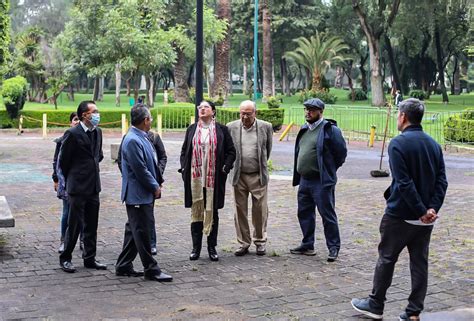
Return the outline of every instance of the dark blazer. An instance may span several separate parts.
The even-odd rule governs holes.
[[[95,147],[80,124],[69,129],[65,132],[63,141],[61,147],[59,164],[66,181],[66,190],[69,195],[73,195],[77,194],[88,195],[99,193],[101,188],[99,162],[103,160],[102,143],[102,133],[100,128],[97,128],[92,132],[95,137],[96,142]]]
[[[444,200],[448,184],[446,177],[444,160],[441,147],[428,135],[424,133],[421,126],[412,126],[407,127],[400,135],[391,140],[388,150],[390,167],[392,176],[392,182],[390,187],[385,191],[384,196],[387,202],[385,213],[390,216],[410,220],[416,220],[426,213],[427,209],[433,208],[437,213],[442,205]]]
[[[216,123],[217,146],[216,157],[215,179],[214,194],[213,198],[214,202],[214,209],[220,209],[224,207],[225,195],[225,187],[227,176],[233,166],[236,156],[236,151],[230,134],[226,126],[218,123]],[[182,148],[180,158],[181,168],[179,171],[182,175],[185,191],[185,207],[189,208],[192,206],[191,183],[191,175],[192,145],[192,141],[196,130],[197,124],[192,124],[187,129],[185,139]]]
[[[347,155],[347,151],[346,144],[340,129],[336,126],[336,122],[330,119],[323,119],[321,130],[315,143],[317,146],[317,161],[319,165],[321,182],[322,186],[331,186],[337,184],[337,177],[336,173],[338,168],[344,163]],[[297,164],[299,149],[299,142],[302,136],[308,129],[308,125],[304,124],[301,128],[297,136],[295,146],[293,180],[293,186],[299,185],[300,180],[300,176],[296,169],[297,169]]]
[[[157,175],[156,179],[160,185],[164,182],[164,173],[167,163],[167,155],[165,150],[164,145],[159,134],[158,133],[154,133],[151,131],[147,131],[147,137],[152,144],[155,149],[157,155],[158,161],[158,165],[157,163],[158,168]],[[116,161],[119,169],[122,173],[121,162],[122,164],[122,158],[121,153],[123,142],[126,136],[124,136],[118,150],[118,156]]]
[[[123,140],[121,153],[122,159],[121,165],[122,169],[122,187],[121,198],[127,205],[150,204],[154,202],[154,193],[159,186],[157,179],[158,167],[154,157],[153,146],[146,136],[146,133],[132,126]]]

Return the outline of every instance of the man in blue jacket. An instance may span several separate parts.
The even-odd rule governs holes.
[[[172,277],[161,271],[151,253],[151,227],[154,222],[154,200],[161,197],[161,189],[157,179],[159,173],[157,156],[153,146],[147,137],[147,133],[151,127],[152,119],[149,109],[143,106],[134,106],[131,111],[131,122],[132,126],[123,141],[121,150],[122,186],[121,198],[126,205],[128,220],[125,226],[123,249],[117,260],[116,267],[116,276],[140,276],[144,275],[146,280],[165,282],[172,282]],[[139,253],[144,268],[144,272],[135,271],[133,267],[133,261]]]
[[[379,256],[375,270],[372,293],[367,299],[354,299],[350,302],[356,310],[374,319],[382,319],[386,292],[391,285],[395,264],[401,251],[407,246],[409,252],[411,281],[412,287],[405,312],[400,315],[400,320],[420,320],[419,315],[423,309],[427,290],[428,272],[428,257],[430,238],[434,223],[438,217],[438,213],[443,203],[448,185],[445,173],[445,166],[441,147],[429,136],[422,131],[421,123],[425,108],[421,101],[412,98],[401,102],[398,110],[397,127],[402,133],[391,141],[388,151],[390,167],[393,179],[390,187],[385,191],[386,207],[380,226],[381,240],[378,248]]]
[[[341,132],[334,121],[324,119],[323,114],[325,106],[324,102],[316,97],[304,102],[306,123],[301,128],[296,138],[294,162],[293,186],[299,185],[298,194],[298,217],[303,236],[301,243],[298,247],[289,250],[292,254],[315,255],[314,245],[315,221],[316,217],[315,208],[317,207],[322,218],[326,243],[329,253],[327,258],[330,263],[337,259],[340,248],[340,239],[337,216],[335,210],[335,187],[337,180],[336,170],[345,162],[347,154],[346,144]]]

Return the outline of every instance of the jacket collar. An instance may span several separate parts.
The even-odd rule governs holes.
[[[421,125],[409,125],[409,126],[405,128],[402,132],[403,134],[406,131],[422,131],[423,129]]]

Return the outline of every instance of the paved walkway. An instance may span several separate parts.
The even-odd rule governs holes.
[[[311,257],[290,255],[289,248],[299,244],[301,234],[296,216],[296,191],[286,179],[292,170],[294,141],[274,142],[273,163],[278,179],[271,179],[269,191],[270,206],[268,256],[257,257],[253,246],[248,256],[235,257],[232,252],[237,246],[233,221],[233,202],[229,187],[226,207],[221,211],[218,249],[221,259],[218,263],[210,262],[206,254],[197,262],[188,261],[191,244],[189,227],[190,213],[183,206],[183,190],[181,178],[176,172],[183,133],[165,134],[164,141],[169,157],[163,197],[156,205],[156,221],[158,236],[158,260],[162,268],[174,276],[174,282],[167,284],[147,282],[140,278],[115,277],[113,265],[121,249],[126,212],[119,200],[120,176],[117,167],[110,159],[110,144],[120,142],[119,132],[106,132],[104,139],[104,160],[101,165],[103,187],[98,236],[98,260],[108,264],[108,271],[93,271],[82,268],[79,249],[75,251],[73,261],[78,269],[76,274],[66,274],[59,269],[57,251],[58,246],[61,203],[55,196],[50,176],[55,134],[46,140],[41,139],[38,132],[17,136],[7,130],[0,133],[0,195],[6,196],[16,221],[16,228],[0,229],[0,319],[94,320],[99,319],[258,319],[303,319],[307,320],[338,319],[354,320],[361,317],[350,307],[350,298],[366,296],[370,290],[374,266],[377,258],[378,226],[384,206],[383,193],[391,178],[370,178],[369,171],[378,168],[379,149],[369,150],[364,144],[351,142],[348,160],[339,173],[340,179],[337,189],[337,206],[343,243],[339,260],[334,263],[326,262],[326,251],[319,217],[317,227],[317,256]],[[474,155],[446,154],[449,185],[446,201],[441,213],[441,219],[433,233],[430,257],[430,279],[423,320],[458,320],[462,316],[474,320],[474,241],[472,236],[474,199]],[[405,306],[410,284],[407,255],[404,251],[396,268],[385,311],[386,320],[394,320]]]

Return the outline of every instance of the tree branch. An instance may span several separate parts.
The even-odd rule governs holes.
[[[369,41],[374,36],[373,31],[367,21],[367,17],[360,7],[359,2],[358,0],[353,0],[352,2],[352,6],[354,11],[358,17],[361,24],[361,26]]]

